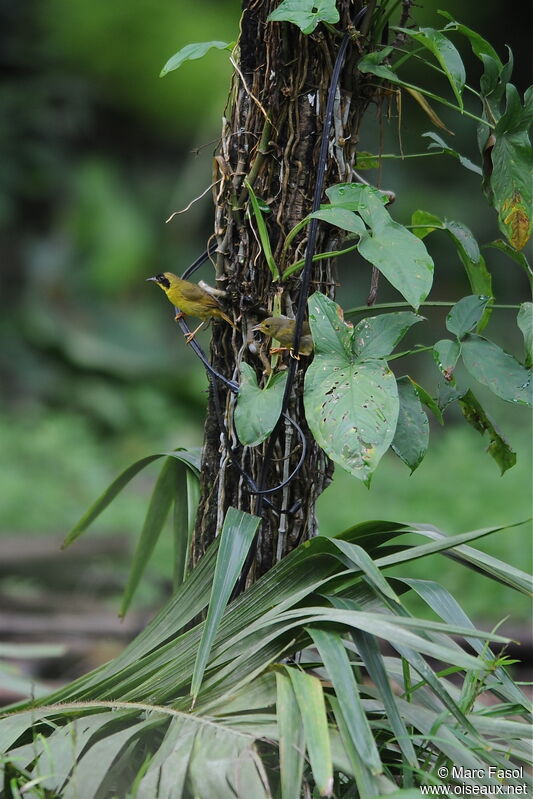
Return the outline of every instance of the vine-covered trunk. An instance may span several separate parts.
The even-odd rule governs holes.
[[[243,359],[254,367],[260,380],[270,370],[270,357],[263,338],[251,329],[274,311],[293,318],[299,295],[299,271],[285,280],[274,280],[261,244],[256,219],[249,209],[248,181],[262,205],[273,257],[281,273],[305,254],[307,235],[305,228],[284,251],[283,246],[287,233],[311,211],[327,97],[340,39],[321,26],[311,35],[303,35],[294,24],[266,22],[269,13],[279,4],[278,0],[244,0],[239,51],[219,148],[214,163],[215,238],[217,247],[214,256],[217,285],[227,292],[226,307],[238,322],[236,331],[223,323],[214,324],[211,351],[212,366],[237,383]],[[220,528],[228,506],[263,515],[252,576],[262,574],[296,545],[317,533],[315,502],[332,477],[332,464],[314,441],[306,425],[302,401],[303,376],[309,359],[302,355],[287,412],[301,426],[306,440],[306,458],[295,478],[260,505],[245,474],[260,488],[271,488],[285,481],[300,459],[303,444],[294,426],[283,420],[277,427],[274,446],[242,447],[238,441],[232,423],[236,397],[220,383],[211,384],[202,462],[201,499],[193,544],[193,562],[197,561]],[[326,184],[352,181],[359,122],[370,97],[361,95],[355,63],[360,55],[358,33],[354,33],[336,96],[326,172]],[[335,276],[331,259],[315,261],[311,287],[333,298],[335,291]],[[338,229],[322,225],[318,233],[315,251],[321,253],[337,249]],[[348,31],[359,8],[347,0],[337,3],[344,29]],[[281,355],[281,365],[288,363],[289,354]],[[228,435],[221,430],[221,415]]]

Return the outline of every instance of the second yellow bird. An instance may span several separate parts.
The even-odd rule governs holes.
[[[234,322],[224,313],[215,297],[196,284],[187,281],[170,272],[166,272],[146,279],[155,282],[166,294],[169,301],[181,311],[175,316],[176,320],[185,316],[192,316],[202,320],[200,325],[191,333],[186,336],[187,342],[191,341],[199,330],[213,318],[221,318],[235,328]]]

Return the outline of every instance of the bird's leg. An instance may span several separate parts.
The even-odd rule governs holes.
[[[287,351],[288,348],[286,347],[272,347],[274,348],[270,348],[269,352],[271,355],[280,353],[281,352]]]
[[[197,327],[194,331],[185,335],[186,343],[190,343],[198,332],[204,327],[206,323],[204,319]]]
[[[290,357],[298,361],[300,360],[300,355],[298,352],[296,355],[294,351],[291,347],[289,350]]]
[[[179,311],[178,311],[175,316],[175,321],[179,321],[180,319],[184,318],[185,314],[183,312]]]

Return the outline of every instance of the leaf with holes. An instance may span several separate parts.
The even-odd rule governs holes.
[[[340,309],[333,301],[318,292],[309,297],[309,321],[315,343],[315,356],[306,373],[304,395],[306,418],[316,441],[332,459],[357,477],[367,482],[393,439],[398,416],[399,405],[396,381],[384,359],[375,357],[366,359],[358,355],[353,331],[344,324],[339,317]]]
[[[276,21],[286,21],[291,22],[298,26],[304,34],[308,34],[312,33],[320,22],[326,22],[334,24],[339,21],[339,14],[337,10],[335,0],[285,0],[268,16],[267,21],[271,22]]]
[[[234,415],[235,428],[241,443],[247,446],[256,446],[265,440],[274,428],[280,416],[287,375],[286,372],[274,375],[265,389],[259,389],[255,372],[249,364],[242,362],[241,367],[241,376],[237,404]]]

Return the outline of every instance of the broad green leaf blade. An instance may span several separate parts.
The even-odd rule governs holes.
[[[377,359],[359,361],[350,351],[353,343],[351,332],[337,317],[338,306],[322,294],[316,293],[309,298],[309,321],[315,344],[315,356],[305,375],[304,404],[307,421],[316,441],[332,459],[360,479],[367,480],[392,441],[397,420],[399,405],[395,378],[385,362]]]
[[[478,245],[470,230],[462,223],[452,220],[444,220],[445,229],[455,245],[466,272],[473,294],[483,295],[488,297],[492,297],[492,279]]]
[[[222,530],[219,550],[215,570],[207,618],[198,650],[191,685],[191,695],[195,698],[199,691],[212,646],[222,615],[231,595],[232,590],[243,566],[246,556],[254,538],[260,522],[259,518],[231,507],[227,511]]]
[[[482,295],[470,295],[459,300],[453,307],[446,317],[446,326],[449,331],[457,336],[458,339],[462,339],[465,334],[471,332],[479,323],[490,300],[489,297]]]
[[[183,468],[172,458],[167,458],[164,463],[155,485],[138,542],[133,557],[128,580],[123,596],[119,615],[123,617],[128,610],[131,600],[153,551],[168,515],[169,510],[178,490],[181,489],[181,493],[185,494],[185,477]]]
[[[276,679],[277,691],[276,708],[279,736],[280,779],[281,787],[281,799],[299,799],[301,792],[305,745],[302,720],[294,692],[288,675],[280,671],[276,671]]]
[[[396,28],[403,33],[409,36],[429,50],[433,54],[445,73],[456,98],[459,107],[463,109],[462,94],[466,80],[466,72],[459,52],[449,39],[441,32],[432,28],[421,28],[417,31],[407,28]]]
[[[209,41],[211,42],[192,43],[182,48],[169,59],[161,71],[160,76],[161,78],[170,72],[179,68],[186,60],[194,60],[202,58],[211,48],[222,49],[231,49],[231,44],[219,41]]]
[[[397,742],[405,756],[408,763],[413,767],[417,767],[417,758],[407,730],[398,710],[395,699],[376,638],[369,633],[359,630],[352,630],[352,637],[369,673],[370,677],[377,687],[396,737]],[[342,597],[330,597],[330,600],[335,607],[349,609],[353,607],[354,603],[347,601]]]
[[[193,721],[178,717],[172,719],[164,738],[153,758],[150,762],[147,772],[141,781],[135,795],[135,799],[182,799],[183,791],[198,725]]]
[[[524,367],[511,355],[507,353],[491,341],[476,335],[468,334],[462,344],[462,357],[466,368],[474,378],[487,387],[495,394],[506,401],[531,405],[532,401],[531,370]]]
[[[383,63],[392,53],[393,48],[389,46],[371,53],[367,53],[364,57],[360,59],[357,65],[358,70],[363,74],[368,73],[372,74],[389,81],[402,84],[403,82],[392,68]]]
[[[429,439],[429,422],[420,400],[419,394],[409,377],[403,377],[397,380],[400,407],[396,431],[391,446],[393,450],[404,462],[411,469],[411,473],[419,466],[427,451]]]
[[[495,425],[472,392],[468,390],[459,401],[465,420],[483,435],[487,431],[490,441],[487,451],[499,466],[502,475],[508,469],[515,465],[516,461],[516,454],[504,437],[497,429]]]
[[[355,565],[365,576],[367,582],[379,592],[393,601],[399,604],[400,600],[365,549],[358,545],[341,539],[333,538],[330,540],[344,555],[347,566]]]
[[[191,793],[185,794],[200,799],[235,799],[240,796],[246,796],[246,799],[271,799],[268,783],[260,760],[255,750],[254,737],[223,726],[203,722],[197,732],[189,766],[188,783],[191,787]]]
[[[357,249],[362,256],[375,266],[416,310],[428,295],[432,285],[434,264],[422,241],[403,226],[393,221],[383,207],[379,199],[369,194],[370,213],[360,210],[364,220],[371,229],[359,242]]]
[[[339,21],[339,14],[336,8],[335,0],[283,0],[279,6],[268,16],[267,21],[271,22],[276,21],[287,21],[297,25],[304,34],[309,34],[313,32],[319,23],[323,21],[334,24]]]
[[[331,796],[333,789],[333,769],[326,711],[322,686],[318,678],[299,670],[287,667],[286,670],[289,675],[302,718],[305,736],[305,742],[314,778],[321,796]]]
[[[271,273],[274,280],[279,280],[280,276],[279,270],[274,258],[272,252],[267,226],[264,219],[260,204],[256,196],[252,186],[245,177],[244,184],[247,190],[258,230],[259,237],[263,251],[264,256]]]
[[[309,215],[308,219],[315,218],[335,226],[341,229],[355,234],[361,236],[365,234],[366,228],[361,218],[352,211],[342,208],[331,206],[325,206],[325,207]]]
[[[479,59],[483,55],[487,55],[497,63],[500,67],[503,66],[496,51],[491,44],[475,31],[463,24],[453,19],[452,15],[448,11],[439,10],[437,13],[449,20],[444,30],[445,32],[452,31],[456,31],[466,37],[469,41],[473,52]]]
[[[239,392],[234,417],[235,428],[239,439],[242,444],[248,446],[256,446],[265,440],[273,430],[280,416],[287,375],[287,372],[278,373],[271,378],[267,387],[263,389],[258,388],[256,373],[248,363],[241,362]]]
[[[412,212],[411,223],[414,227],[412,231],[414,235],[422,239],[436,230],[440,229],[444,229],[444,224],[441,218],[429,212],[420,209]]]
[[[499,120],[494,131],[495,143],[490,154],[492,165],[492,172],[490,176],[490,185],[492,201],[498,213],[499,227],[515,250],[522,250],[531,236],[532,226],[531,210],[533,203],[533,190],[531,176],[533,169],[533,154],[527,131],[533,119],[533,86],[524,94],[524,107],[522,108],[517,90],[511,83],[506,86],[506,110]]]
[[[478,175],[482,175],[482,170],[480,167],[448,145],[439,135],[432,131],[429,131],[422,134],[422,137],[430,138],[432,141],[428,146],[428,150],[441,150],[446,154],[456,158],[462,166]]]
[[[101,788],[114,762],[129,743],[143,734],[154,723],[145,720],[112,734],[106,736],[90,747],[77,763],[68,782],[61,793],[62,799],[97,799],[102,795]]]
[[[436,365],[443,375],[446,381],[453,381],[453,373],[458,359],[461,352],[461,346],[457,341],[453,341],[449,339],[443,339],[435,343],[432,352]]]
[[[396,312],[382,314],[378,316],[364,318],[358,323],[353,332],[354,350],[356,357],[360,360],[371,358],[380,358],[388,356],[397,344],[414,324],[424,321],[425,318],[411,312]]]
[[[361,799],[368,799],[375,796],[377,788],[374,777],[370,774],[354,744],[339,702],[336,696],[330,693],[326,696],[333,711],[343,746],[349,759],[351,767]]]
[[[340,208],[352,211],[358,213],[362,216],[364,214],[369,215],[374,206],[370,204],[370,197],[385,206],[389,201],[389,197],[385,193],[374,187],[361,183],[344,183],[331,186],[326,190],[326,194],[330,202],[332,207]],[[380,218],[387,218],[388,214],[385,210],[383,215],[375,213]]]
[[[318,649],[329,678],[333,684],[334,689],[351,738],[361,758],[372,774],[380,774],[383,769],[372,731],[365,713],[362,707],[358,688],[346,650],[339,634],[315,627],[308,627],[307,630]]]
[[[464,627],[474,627],[471,621],[455,599],[446,588],[436,582],[409,578],[395,578],[408,585],[419,594],[424,601],[445,621],[451,624],[458,624]],[[529,711],[530,704],[525,696],[508,675],[504,668],[500,667],[494,671],[494,676],[501,681],[506,696]],[[474,638],[467,638],[469,645],[479,654],[485,653],[487,645]]]
[[[525,351],[525,360],[524,362],[526,367],[531,367],[533,362],[533,303],[529,302],[525,302],[521,304],[517,317],[517,324],[523,335]]]

